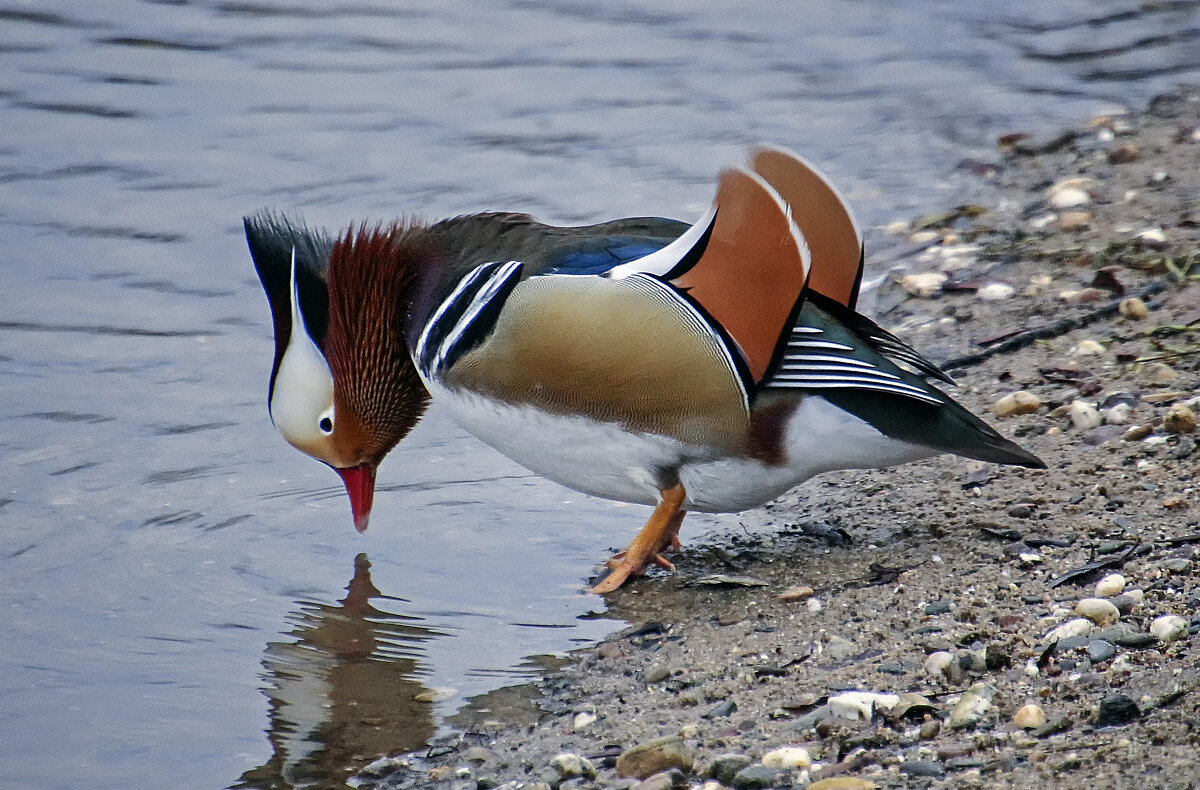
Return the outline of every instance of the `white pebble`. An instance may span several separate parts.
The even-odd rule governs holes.
[[[1071,208],[1086,205],[1091,202],[1091,198],[1087,191],[1075,188],[1065,188],[1057,191],[1051,196],[1049,202],[1051,206],[1058,209]]]
[[[884,226],[883,230],[887,235],[898,236],[903,235],[908,231],[909,225],[907,222],[897,221]]]
[[[993,407],[993,412],[999,417],[1005,417],[1036,412],[1041,407],[1041,402],[1037,395],[1027,391],[1022,390],[1009,393],[997,400]]]
[[[1124,425],[1129,423],[1132,418],[1132,407],[1130,404],[1121,402],[1107,409],[1100,410],[1100,413],[1106,424],[1114,425]]]
[[[1102,627],[1116,622],[1120,617],[1119,611],[1113,603],[1103,598],[1086,598],[1081,600],[1076,604],[1075,613]]]
[[[1051,186],[1047,191],[1048,201],[1053,208],[1071,208],[1085,205],[1091,202],[1091,197],[1088,190],[1096,184],[1093,180],[1085,177],[1076,177],[1062,180]]]
[[[948,279],[946,275],[938,272],[914,274],[906,275],[900,279],[901,286],[909,294],[920,297],[929,297],[939,292],[943,284]]]
[[[1073,356],[1093,356],[1105,354],[1105,347],[1097,341],[1091,340],[1083,340],[1072,348],[1069,353]]]
[[[1155,619],[1150,626],[1150,633],[1161,641],[1166,642],[1174,640],[1186,635],[1188,630],[1188,621],[1178,615],[1167,615]]]
[[[1136,604],[1140,604],[1144,602],[1144,592],[1140,589],[1136,588],[1132,588],[1123,592],[1128,597]]]
[[[923,664],[923,669],[926,674],[933,677],[945,677],[948,668],[954,659],[953,655],[947,651],[937,651],[928,655]]]
[[[909,237],[910,241],[916,244],[923,244],[933,242],[939,238],[939,234],[937,231],[929,230],[923,230],[912,233]]]
[[[764,755],[761,761],[763,765],[768,767],[789,769],[794,768],[809,768],[811,764],[811,759],[807,750],[802,747],[789,746],[776,749]]]
[[[1166,238],[1162,228],[1149,228],[1141,231],[1137,234],[1137,238],[1141,245],[1150,249],[1162,249],[1166,247]]]
[[[884,694],[869,692],[846,692],[828,698],[827,704],[831,712],[838,717],[848,719],[871,719],[876,708],[883,708],[890,709],[898,703],[899,699],[898,695]]]
[[[952,711],[950,718],[950,726],[956,729],[974,726],[991,707],[991,698],[994,692],[990,687],[982,683],[975,683],[963,695]]]
[[[1015,292],[1015,288],[1009,284],[997,282],[993,282],[980,287],[977,292],[977,297],[984,301],[1002,301],[1011,298]]]
[[[1056,627],[1047,633],[1043,640],[1047,642],[1059,641],[1073,637],[1088,635],[1094,628],[1094,624],[1090,620],[1081,617],[1070,620]]]
[[[1099,598],[1107,598],[1114,597],[1121,594],[1124,590],[1126,580],[1124,576],[1120,574],[1109,574],[1098,581],[1095,587],[1095,595]]]
[[[813,597],[805,601],[806,609],[811,613],[821,612],[822,606],[820,599]]]
[[[597,715],[590,712],[580,712],[573,718],[573,729],[577,731],[584,729],[589,726],[597,720]]]
[[[457,689],[445,687],[438,687],[426,690],[419,693],[414,696],[415,700],[423,702],[441,702],[449,699],[453,697],[458,693]]]
[[[1044,711],[1041,706],[1035,703],[1028,703],[1017,711],[1013,718],[1013,723],[1018,727],[1024,729],[1036,729],[1046,723],[1046,716]]]
[[[578,777],[595,778],[598,773],[591,761],[577,754],[569,753],[561,753],[551,760],[551,766],[564,778]]]
[[[1101,425],[1102,421],[1101,415],[1093,404],[1080,400],[1073,400],[1068,409],[1068,415],[1073,425],[1080,430],[1091,430]]]

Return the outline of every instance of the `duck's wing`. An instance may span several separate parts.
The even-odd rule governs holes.
[[[782,345],[802,303],[810,267],[809,248],[788,207],[776,190],[759,175],[743,169],[732,169],[721,173],[717,197],[707,214],[673,242],[659,250],[610,270],[605,276],[615,280],[635,276],[653,276],[666,283],[703,316],[713,332],[728,345],[739,366],[743,366],[752,389],[766,379],[783,353]]]
[[[848,203],[821,170],[798,154],[786,148],[775,146],[759,146],[751,150],[751,168],[773,188],[788,207],[811,252],[810,288],[852,310],[856,305],[862,278],[864,258],[863,236]]]

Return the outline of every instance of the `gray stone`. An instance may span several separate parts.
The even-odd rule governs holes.
[[[729,785],[737,773],[750,765],[753,761],[746,755],[730,753],[721,755],[715,758],[709,766],[707,772],[707,776],[725,785]]]
[[[1104,640],[1093,640],[1087,644],[1087,652],[1089,660],[1094,664],[1099,664],[1109,661],[1115,657],[1116,653],[1116,647],[1111,643]]]
[[[644,674],[644,681],[648,684],[653,684],[658,683],[670,677],[671,670],[664,666],[657,666],[646,670]]]
[[[924,777],[939,777],[945,774],[946,770],[944,764],[936,761],[928,760],[911,760],[901,764],[899,768],[900,773],[906,775]]]
[[[924,611],[926,615],[940,615],[949,613],[951,609],[950,603],[946,602],[933,602],[926,604]]]
[[[1132,633],[1115,639],[1116,644],[1122,647],[1137,649],[1141,649],[1153,646],[1158,643],[1158,638],[1148,633]]]
[[[763,790],[774,787],[780,780],[785,772],[778,769],[760,765],[751,765],[738,772],[731,781],[731,786],[737,790]]]
[[[1141,712],[1136,702],[1125,694],[1115,694],[1105,698],[1100,702],[1096,722],[1097,726],[1118,726],[1132,722],[1141,716]]]
[[[729,716],[737,710],[736,704],[731,700],[727,700],[718,704],[703,714],[702,718],[707,719],[711,719]]]

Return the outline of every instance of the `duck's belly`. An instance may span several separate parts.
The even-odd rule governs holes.
[[[867,423],[839,409],[818,396],[804,397],[787,420],[780,463],[769,464],[755,458],[726,456],[661,435],[629,431],[614,423],[544,412],[537,409],[501,403],[465,391],[449,389],[430,383],[431,392],[464,429],[535,473],[573,489],[602,498],[649,505],[658,503],[660,486],[670,484],[673,471],[687,491],[686,510],[730,513],[761,505],[817,473],[835,469],[884,467],[934,455],[936,451],[888,438]]]

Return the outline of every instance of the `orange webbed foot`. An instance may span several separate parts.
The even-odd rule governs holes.
[[[613,556],[605,565],[613,570],[601,581],[588,591],[595,594],[604,594],[618,589],[630,576],[642,574],[651,563],[668,571],[674,571],[674,565],[661,555],[669,548],[676,550],[680,547],[678,532],[686,512],[680,508],[687,495],[681,483],[661,492],[662,499],[647,523],[625,551]]]

